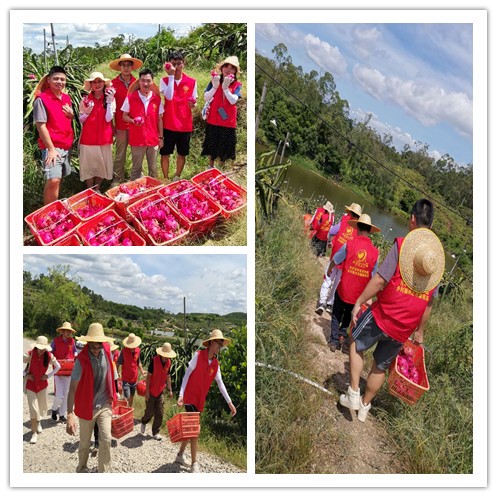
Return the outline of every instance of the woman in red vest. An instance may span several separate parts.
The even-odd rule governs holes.
[[[113,137],[112,120],[116,109],[115,96],[115,90],[112,86],[110,79],[106,78],[99,72],[92,72],[84,84],[83,90],[89,94],[80,101],[79,112],[79,117],[82,127],[79,145],[80,173],[80,179],[85,182],[87,187],[99,190],[103,179],[112,180],[113,176],[113,162],[112,149]]]
[[[328,201],[323,206],[317,209],[311,221],[311,226],[315,233],[312,239],[311,244],[317,257],[326,255],[326,250],[328,237],[328,233],[334,222],[334,205]]]
[[[163,421],[163,393],[167,386],[169,398],[173,396],[171,384],[170,370],[172,358],[176,357],[176,353],[172,349],[171,344],[166,342],[163,346],[156,349],[156,355],[150,362],[146,382],[146,390],[145,394],[146,404],[145,412],[141,420],[140,432],[144,435],[146,430],[146,424],[154,417],[152,428],[152,432],[153,438],[160,441],[162,437],[159,432]]]
[[[204,407],[207,394],[214,379],[215,379],[222,394],[229,407],[232,416],[236,415],[236,409],[231,400],[222,379],[218,358],[219,353],[222,347],[227,346],[231,343],[230,339],[224,337],[222,331],[218,329],[213,329],[210,334],[210,337],[202,342],[202,345],[207,348],[201,350],[196,353],[190,362],[182,382],[181,388],[178,400],[178,406],[185,406],[186,412],[202,412]],[[199,472],[199,466],[196,459],[198,444],[198,438],[193,438],[182,442],[175,461],[180,464],[185,464],[184,451],[188,443],[191,442],[191,472]]]
[[[140,359],[140,350],[139,346],[142,342],[141,338],[132,333],[130,333],[123,341],[123,348],[116,364],[121,367],[121,375],[123,386],[123,394],[127,401],[129,407],[132,407],[134,396],[136,392],[136,387],[138,380],[138,370],[140,370],[142,376],[146,376]]]
[[[372,224],[370,216],[363,213],[358,219],[349,220],[348,224],[357,230],[357,236],[343,245],[330,262],[327,273],[329,277],[335,265],[342,265],[342,275],[334,297],[329,345],[331,351],[340,350],[347,335],[347,329],[351,320],[351,312],[357,299],[377,270],[378,250],[369,239],[369,234],[382,231]]]
[[[48,379],[54,375],[60,369],[60,365],[53,354],[51,354],[51,348],[46,337],[38,336],[34,345],[33,349],[24,354],[23,362],[27,364],[24,371],[25,385],[25,392],[27,397],[30,414],[32,435],[30,441],[33,444],[37,442],[38,434],[42,433],[41,418],[45,413],[47,409],[47,395]],[[47,374],[48,366],[52,366],[52,370]]]
[[[201,156],[209,155],[209,168],[214,167],[214,161],[219,158],[219,167],[223,167],[226,160],[230,159],[234,160],[236,156],[237,103],[241,95],[242,84],[238,79],[241,73],[238,58],[234,56],[230,56],[216,66],[211,74],[212,78],[203,94],[206,104],[203,111],[203,117],[207,120],[206,131]]]

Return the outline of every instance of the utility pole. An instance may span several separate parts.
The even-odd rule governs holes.
[[[255,130],[255,136],[257,135],[257,131],[259,126],[260,119],[264,105],[265,100],[267,91],[267,83],[265,80],[263,87],[260,104],[259,105],[258,112],[256,117]]]
[[[280,160],[280,164],[282,164],[285,150],[286,146],[289,145],[288,139],[289,139],[290,134],[291,133],[287,132],[283,145],[282,154],[281,152]]]
[[[53,25],[54,24],[50,23],[51,28],[52,40],[53,47],[55,59],[55,65],[58,65],[58,60],[57,51],[55,43],[55,37]]]
[[[47,54],[46,52],[47,48],[46,35],[46,31],[47,30],[43,29],[44,39],[44,52],[43,50],[44,57],[44,61],[45,73],[48,72],[47,61]]]
[[[186,350],[187,344],[187,338],[186,319],[186,298],[185,296],[183,300],[184,306],[184,321],[183,325],[184,329],[185,341],[184,345]]]

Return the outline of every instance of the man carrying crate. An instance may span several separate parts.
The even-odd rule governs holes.
[[[99,436],[98,465],[98,472],[109,472],[111,464],[111,436],[112,404],[116,399],[115,378],[110,349],[110,343],[114,339],[105,336],[101,323],[91,323],[86,336],[76,338],[87,343],[76,358],[71,380],[67,404],[67,421],[66,430],[69,435],[76,435],[76,422],[75,413],[79,419],[80,435],[79,450],[78,454],[79,460],[76,472],[88,472],[87,464],[94,425],[98,424]]]
[[[444,271],[445,260],[443,247],[435,234],[431,231],[434,215],[434,206],[428,199],[421,199],[415,203],[411,213],[408,235],[404,238],[397,238],[378,271],[355,302],[352,312],[352,321],[355,327],[352,333],[352,342],[349,349],[350,383],[347,393],[341,395],[339,401],[342,406],[358,411],[358,420],[364,422],[371,407],[371,402],[384,382],[386,370],[398,354],[404,344],[414,331],[414,341],[423,342],[423,331],[431,312],[433,300]],[[374,359],[363,397],[360,396],[359,381],[363,366],[363,352],[376,344]],[[357,319],[361,306],[376,295],[378,299]]]

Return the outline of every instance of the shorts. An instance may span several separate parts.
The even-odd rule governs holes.
[[[44,173],[45,180],[56,179],[60,179],[71,174],[72,171],[70,163],[70,150],[66,150],[58,148],[55,148],[60,155],[52,166],[48,167],[45,164],[45,160],[48,154],[48,150],[46,149],[42,150],[42,156],[41,165],[43,169]]]
[[[184,132],[172,131],[164,129],[163,131],[164,137],[164,146],[160,150],[160,155],[169,155],[173,153],[175,146],[177,151],[178,155],[185,156],[189,155],[189,148],[190,142],[191,132]]]
[[[137,382],[133,383],[128,383],[130,382],[123,381],[122,384],[122,388],[124,397],[127,399],[131,396],[135,396]]]
[[[191,404],[186,404],[184,405],[186,412],[199,412],[195,405]]]
[[[390,337],[381,330],[376,323],[370,308],[361,315],[352,333],[352,337],[355,341],[357,353],[368,349],[377,344],[373,354],[377,367],[384,371],[388,368],[400,351],[403,345],[402,343]]]

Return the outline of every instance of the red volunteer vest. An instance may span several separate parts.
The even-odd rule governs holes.
[[[141,116],[144,120],[144,124],[140,126],[131,125],[129,129],[129,144],[132,146],[149,146],[153,147],[158,146],[159,142],[158,121],[159,117],[160,97],[153,93],[148,105],[146,114],[144,105],[139,96],[139,89],[128,95],[130,107],[129,116],[133,118]]]
[[[66,342],[61,334],[53,340],[55,345],[55,349],[53,355],[58,359],[74,359],[74,345],[75,341],[71,336]]]
[[[80,361],[82,372],[75,394],[75,400],[74,411],[78,418],[89,420],[93,419],[94,377],[88,348],[86,345],[76,359]],[[111,356],[110,353],[110,347],[108,343],[103,343],[103,349],[107,362],[107,375],[106,379],[107,385],[107,390],[111,395],[110,402],[113,403],[116,399],[114,376]]]
[[[197,364],[195,369],[190,375],[184,394],[184,404],[192,404],[197,408],[199,412],[202,412],[204,407],[206,397],[212,383],[216,375],[219,365],[217,358],[213,359],[210,366],[208,360],[208,349],[204,349],[198,352]]]
[[[342,216],[339,229],[337,233],[333,238],[332,245],[332,249],[330,259],[334,258],[333,257],[344,244],[348,243],[357,237],[357,229],[349,225],[348,221],[352,218],[350,214],[346,213]],[[339,264],[338,268],[342,268]]]
[[[312,215],[308,213],[307,213],[303,215],[305,235],[306,234],[310,239],[314,236],[315,232],[315,230],[311,229],[310,230],[311,226]]]
[[[137,362],[140,355],[140,348],[138,347],[131,349],[125,346],[122,350],[123,357],[122,372],[122,380],[131,383],[136,383],[138,378],[138,366]]]
[[[101,99],[96,99],[92,92],[88,96],[89,100],[94,102],[94,106],[93,109],[86,120],[82,125],[80,143],[84,145],[107,145],[112,144],[113,138],[112,123],[105,120],[106,108],[105,110],[104,103],[105,95],[103,95]]]
[[[193,96],[196,80],[183,73],[179,84],[174,83],[174,89],[173,98],[171,101],[164,99],[163,127],[168,130],[182,132],[190,132],[193,130],[192,117],[192,112],[188,104],[188,98]],[[162,81],[167,82],[169,78],[165,77]]]
[[[161,357],[158,355],[153,358],[153,372],[150,379],[149,386],[149,393],[155,397],[159,397],[165,389],[167,377],[170,369],[171,360],[167,358],[165,364],[162,363]]]
[[[37,351],[33,349],[34,350],[27,352],[30,356],[29,370],[27,371],[34,376],[34,380],[26,380],[26,389],[37,393],[48,387],[48,380],[42,381],[41,378],[47,371],[52,355],[50,352],[46,351],[46,354],[48,354],[48,362],[46,367],[44,366],[43,361],[45,354],[42,354],[41,357],[38,355]]]
[[[346,258],[343,263],[341,279],[337,289],[339,295],[343,302],[354,304],[363,291],[369,281],[376,262],[378,258],[378,250],[367,236],[360,236],[347,243],[346,251],[347,253]]]
[[[120,351],[116,349],[111,353],[113,362],[116,363],[119,357]]]
[[[112,84],[116,91],[115,96],[116,107],[115,118],[115,128],[119,130],[126,130],[130,128],[130,124],[123,121],[123,111],[120,110],[128,93],[128,89],[131,85],[136,79],[135,77],[131,76],[129,85],[128,86],[121,80],[120,76],[118,76],[112,80]]]
[[[210,105],[209,113],[207,119],[207,123],[214,125],[232,128],[236,128],[237,124],[237,104],[230,104],[224,95],[221,84],[216,92]],[[234,81],[227,89],[233,94],[242,84],[238,81]],[[218,112],[220,106],[224,109],[227,115],[227,119],[223,120]]]
[[[334,214],[330,214],[326,211],[320,215],[320,223],[313,223],[313,227],[317,225],[315,237],[322,241],[327,241],[328,234],[329,230],[332,225],[334,221]]]
[[[61,98],[57,98],[49,87],[37,97],[41,99],[46,109],[47,115],[47,120],[46,125],[50,135],[53,145],[57,148],[65,150],[70,150],[73,144],[74,136],[72,125],[72,120],[64,115],[62,108],[65,104],[72,106],[71,98],[66,93],[62,93]],[[47,147],[39,137],[38,142],[40,149],[47,149]]]
[[[377,299],[371,306],[372,314],[379,328],[392,338],[400,342],[404,343],[418,326],[425,310],[435,289],[428,292],[418,293],[412,291],[403,281],[400,272],[399,263],[392,278],[383,290],[378,293]],[[404,239],[398,237],[396,241],[399,253]]]

